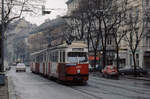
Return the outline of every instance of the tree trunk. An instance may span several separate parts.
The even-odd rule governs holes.
[[[116,49],[117,59],[116,61],[117,65],[117,70],[119,73],[119,50],[118,45]]]
[[[133,54],[133,58],[134,66],[134,76],[137,77],[137,76],[136,63],[135,52],[131,53]]]
[[[90,44],[89,33],[88,34],[87,39],[88,51],[89,53],[89,46]]]
[[[95,50],[94,53],[94,71],[96,71],[96,62],[97,50]]]
[[[106,49],[104,47],[103,52],[103,69],[105,67],[106,63]]]

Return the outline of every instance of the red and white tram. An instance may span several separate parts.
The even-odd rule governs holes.
[[[56,78],[59,80],[67,82],[72,82],[77,81],[82,82],[86,82],[88,79],[89,72],[88,67],[88,58],[87,56],[88,52],[86,44],[85,44],[82,42],[73,42],[72,44],[68,45],[67,43],[46,49],[31,54],[33,60],[31,64],[31,70],[32,72],[41,74],[45,76]]]

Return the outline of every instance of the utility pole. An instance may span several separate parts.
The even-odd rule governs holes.
[[[1,22],[1,36],[0,40],[1,38],[0,43],[1,41],[0,46],[1,50],[0,63],[0,85],[4,85],[5,84],[5,80],[4,69],[4,0],[2,0],[2,9]]]

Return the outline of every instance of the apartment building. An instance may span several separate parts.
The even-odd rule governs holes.
[[[68,8],[66,9],[68,9],[67,14],[69,17],[71,15],[73,11],[74,11],[78,8],[79,4],[79,2],[82,0],[68,0],[66,3]]]
[[[149,66],[150,62],[150,22],[147,21],[147,16],[145,15],[147,15],[150,4],[149,2],[150,2],[149,0],[128,0],[127,6],[128,10],[127,9],[128,15],[132,14],[134,16],[138,16],[138,18],[134,20],[137,20],[138,21],[137,24],[139,35],[142,33],[143,37],[141,38],[140,43],[137,48],[135,56],[136,58],[136,65],[140,67],[150,69],[150,64]],[[133,64],[132,53],[129,46],[126,41],[122,40],[121,44],[119,45],[121,46],[120,49],[120,55],[119,55],[122,60],[123,58],[124,66],[128,67],[133,66],[134,62]],[[134,41],[136,37],[133,37],[133,39]],[[128,29],[128,26],[131,26],[129,25],[125,28]],[[133,36],[135,36],[134,34]]]
[[[150,69],[150,18],[149,20],[150,16],[150,1],[148,0],[141,0],[142,2],[143,14],[144,22],[144,26],[143,27],[144,31],[143,31],[146,35],[144,39],[143,38],[142,46],[141,50],[142,48],[142,59],[141,57],[142,62],[143,63],[141,63],[144,68],[146,68]]]

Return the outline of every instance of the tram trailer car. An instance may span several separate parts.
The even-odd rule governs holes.
[[[88,79],[89,74],[88,65],[88,54],[87,45],[82,42],[73,42],[73,43],[69,45],[65,43],[64,44],[53,47],[37,52],[33,53],[32,56],[33,62],[32,60],[31,67],[31,71],[35,73],[42,74],[43,76],[47,76],[50,78],[55,78],[61,81],[68,82],[80,82],[85,83]]]

